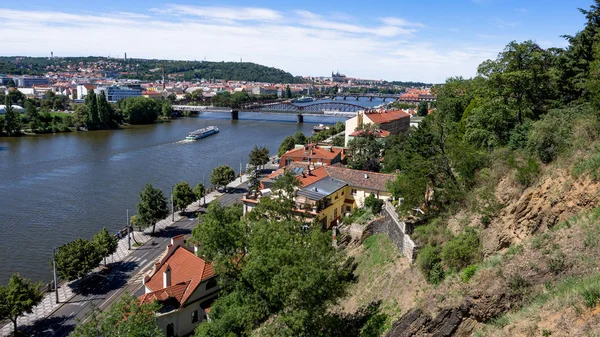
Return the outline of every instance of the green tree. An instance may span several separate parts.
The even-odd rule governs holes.
[[[104,259],[104,263],[106,266],[106,257],[116,252],[118,246],[118,242],[117,238],[113,235],[109,234],[106,228],[102,228],[102,230],[93,237],[92,242],[93,246],[96,248],[97,252]]]
[[[73,116],[75,126],[78,128],[82,127],[88,124],[88,119],[89,117],[87,113],[85,105],[76,105],[74,109]]]
[[[367,124],[362,127],[363,132],[361,136],[353,139],[348,142],[349,151],[352,158],[348,164],[352,169],[379,171],[379,160],[381,157],[382,144],[376,139],[376,132],[377,128],[375,125]]]
[[[177,101],[177,96],[173,93],[172,93],[168,95],[167,98],[171,103],[171,104],[175,103],[176,99]]]
[[[424,102],[420,102],[418,107],[417,114],[418,116],[422,116],[423,117],[428,115],[428,102],[422,101]]]
[[[198,202],[206,195],[206,189],[202,182],[199,182],[194,188],[193,192]]]
[[[292,98],[292,94],[291,89],[289,85],[286,86],[285,97],[288,98]]]
[[[89,125],[93,128],[97,127],[99,125],[100,121],[99,117],[98,104],[94,90],[88,90],[88,94],[86,95],[85,102],[86,109],[87,109]]]
[[[223,186],[225,189],[228,184],[235,180],[236,176],[235,171],[230,167],[226,165],[220,165],[211,172],[210,180],[212,184],[218,186],[216,187]]]
[[[174,205],[177,210],[183,211],[190,204],[194,202],[196,196],[195,196],[194,192],[191,188],[187,182],[183,181],[175,185],[173,196],[174,198]]]
[[[138,214],[136,218],[136,224],[139,226],[145,226],[147,227],[152,226],[152,236],[155,232],[155,226],[157,222],[165,218],[169,213],[167,200],[161,190],[152,186],[152,184],[147,184],[142,191],[140,195],[140,201],[137,205]]]
[[[279,148],[278,149],[278,156],[280,157],[288,151],[293,149],[295,145],[295,141],[293,136],[287,136],[282,142]]]
[[[43,293],[41,290],[41,283],[36,284],[22,277],[18,274],[13,274],[11,277],[7,286],[0,286],[0,319],[9,319],[12,321],[14,329],[14,335],[18,336],[18,327],[17,323],[18,317],[22,316],[25,313],[31,313],[33,308],[43,300]]]
[[[345,145],[345,140],[344,136],[336,136],[333,138],[333,142],[332,145],[338,147],[344,147]]]
[[[260,182],[257,169],[255,166],[251,166],[248,173],[248,190],[254,192],[258,191],[260,187]]]
[[[160,304],[156,303],[139,303],[136,297],[128,294],[119,298],[108,310],[102,311],[96,308],[92,312],[88,320],[84,323],[78,324],[72,334],[73,337],[161,337],[165,335],[157,324],[156,315],[160,308]]]
[[[26,116],[29,121],[29,127],[34,131],[38,129],[40,121],[39,118],[39,114],[34,100],[30,99],[26,99],[24,103],[24,107],[25,113]]]
[[[298,131],[294,134],[293,139],[294,137],[294,144],[300,144],[304,145],[307,144],[308,139],[303,132],[299,131]]]
[[[62,279],[70,281],[80,278],[86,275],[91,271],[98,266],[103,257],[99,252],[95,245],[90,242],[90,241],[79,238],[78,239],[62,245],[57,248],[55,256],[58,276]]]
[[[124,119],[131,124],[151,124],[155,122],[162,111],[162,106],[159,101],[150,98],[140,97],[131,97],[121,100],[119,103]]]
[[[173,109],[172,104],[170,100],[166,100],[162,102],[161,114],[166,118],[171,118],[173,114]]]
[[[6,133],[10,136],[17,135],[21,133],[21,121],[20,114],[17,110],[12,107],[12,93],[11,93],[5,97],[5,112],[4,116],[5,120],[5,124],[4,128]]]
[[[264,147],[259,147],[255,145],[253,150],[250,152],[249,157],[249,165],[256,167],[260,167],[267,164],[269,161],[269,152],[268,148]]]
[[[99,122],[105,126],[109,126],[113,123],[111,109],[112,109],[105,96],[104,90],[101,90],[100,94],[96,96],[97,102],[98,118]]]

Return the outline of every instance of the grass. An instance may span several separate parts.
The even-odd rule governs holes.
[[[144,245],[146,243],[144,242],[134,242],[132,246],[135,247],[140,247]]]
[[[393,262],[398,255],[397,249],[391,240],[386,235],[381,233],[368,237],[363,243],[366,251],[359,257],[358,261],[360,266],[366,269],[373,269]]]
[[[600,165],[600,153],[596,152],[586,159],[583,159],[576,163],[573,169],[573,176],[578,177],[588,173],[590,177],[594,180],[598,180],[600,177],[599,173]]]

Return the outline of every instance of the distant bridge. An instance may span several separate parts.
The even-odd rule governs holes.
[[[285,102],[280,103],[256,104],[247,105],[238,109],[233,109],[229,107],[196,106],[184,105],[173,105],[174,111],[186,111],[201,112],[205,111],[218,112],[230,112],[233,120],[237,120],[239,115],[239,111],[258,112],[268,114],[283,114],[287,115],[292,114],[297,115],[298,123],[303,123],[303,116],[327,116],[349,118],[354,117],[358,111],[367,109],[366,107],[355,104],[340,102],[333,102],[317,103],[305,105],[301,105]]]

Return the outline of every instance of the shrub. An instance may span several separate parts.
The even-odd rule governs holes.
[[[478,265],[470,265],[463,269],[461,273],[461,278],[463,282],[469,282],[470,279],[474,276],[478,269],[479,268]]]
[[[600,288],[591,287],[590,288],[586,288],[580,292],[581,296],[582,296],[584,301],[584,305],[589,308],[594,308],[600,299]]]
[[[576,163],[572,171],[574,176],[578,177],[584,174],[589,174],[593,180],[598,180],[600,177],[599,173],[600,165],[600,153],[597,152],[593,154],[588,158],[580,161]]]
[[[439,254],[439,249],[436,247],[431,245],[427,245],[420,249],[418,254],[416,263],[418,267],[429,282],[435,284],[439,284],[443,280],[444,276],[443,270],[441,266],[441,260]]]
[[[380,213],[383,205],[383,200],[377,199],[373,193],[371,193],[365,200],[365,207],[370,208],[374,215]]]
[[[547,265],[549,270],[555,274],[558,274],[565,269],[566,265],[566,255],[563,251],[558,251],[548,258]]]
[[[515,178],[522,186],[527,187],[531,185],[535,180],[540,173],[540,169],[538,164],[535,158],[531,157],[527,158],[524,163],[520,163],[515,160],[514,157],[509,157],[509,165],[516,170]]]
[[[527,293],[527,288],[531,286],[531,285],[526,279],[519,275],[514,275],[516,276],[511,276],[507,281],[509,289],[514,293],[523,296]]]
[[[450,240],[443,248],[441,252],[441,257],[444,265],[449,268],[459,270],[471,264],[479,261],[480,257],[481,246],[479,237],[477,233],[474,229],[468,229],[468,230]]]

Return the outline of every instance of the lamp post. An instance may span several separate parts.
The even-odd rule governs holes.
[[[175,185],[173,185],[171,191],[172,189],[171,200],[171,204],[172,218],[172,222],[176,221],[174,219],[174,189]]]
[[[53,253],[53,274],[54,286],[55,290],[56,304],[60,303],[59,302],[58,288],[57,281],[57,273],[56,258],[55,256],[56,252],[56,248],[54,248]]]
[[[127,220],[126,222],[127,226],[128,244],[128,250],[131,250],[131,232],[130,223],[129,210],[128,208],[126,212]]]
[[[240,183],[242,183],[242,157],[240,157]]]
[[[206,192],[207,194],[207,189],[205,183],[205,174],[203,174],[202,182],[203,188],[204,186],[203,201],[203,205],[205,205],[206,204],[205,200]]]

